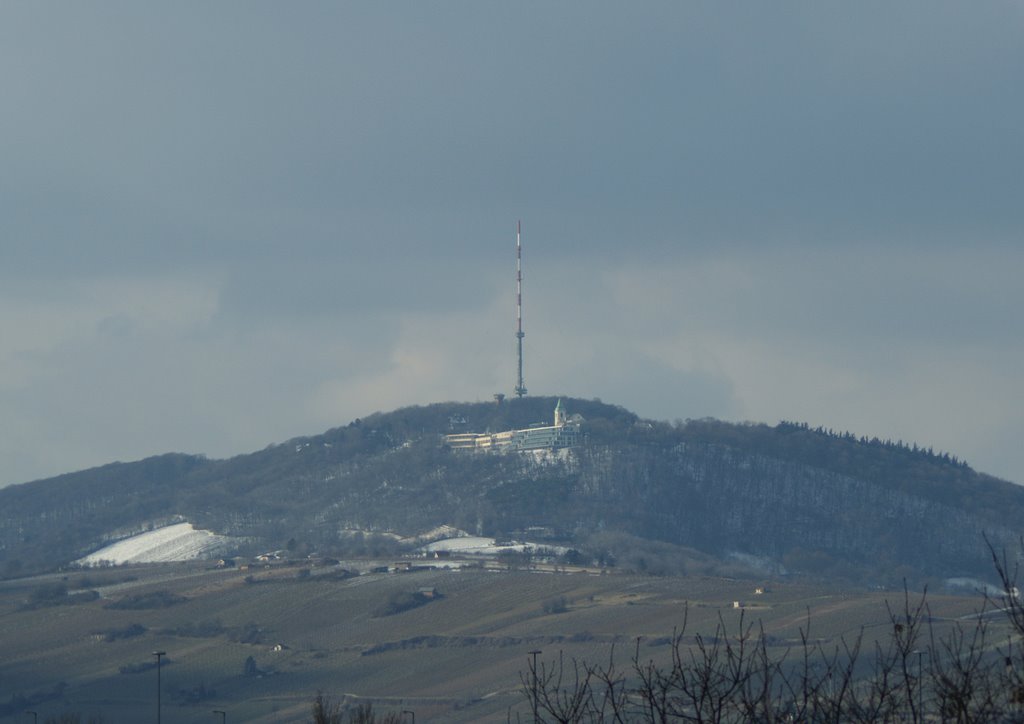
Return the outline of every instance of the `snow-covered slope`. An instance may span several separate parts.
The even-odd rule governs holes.
[[[85,566],[92,566],[104,563],[113,564],[182,561],[209,557],[227,547],[230,539],[205,530],[196,530],[191,523],[185,522],[156,529],[116,542],[79,559],[76,563]]]
[[[496,555],[504,551],[523,552],[532,548],[532,544],[514,543],[500,545],[492,538],[473,536],[465,536],[435,541],[424,546],[420,549],[426,552],[447,551],[459,554],[488,555]]]

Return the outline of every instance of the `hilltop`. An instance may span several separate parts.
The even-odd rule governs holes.
[[[373,414],[315,436],[297,438],[224,461],[173,453],[131,463],[117,463],[0,490],[0,573],[9,577],[65,566],[110,542],[156,526],[182,521],[236,540],[241,552],[276,549],[337,555],[397,553],[401,540],[447,524],[476,535],[510,539],[531,530],[547,544],[570,548],[585,561],[656,574],[682,573],[708,555],[728,565],[739,562],[764,574],[834,576],[882,586],[960,576],[990,576],[991,568],[983,533],[998,547],[1013,547],[1024,507],[1024,488],[975,471],[956,457],[896,441],[861,438],[787,421],[774,426],[691,419],[672,423],[643,420],[627,410],[595,400],[563,399],[568,412],[582,416],[582,444],[567,450],[485,453],[450,450],[441,437],[452,432],[494,432],[550,422],[557,397],[529,397],[496,403],[442,403]]]

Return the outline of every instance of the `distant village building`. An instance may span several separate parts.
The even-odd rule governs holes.
[[[552,425],[538,424],[525,429],[503,431],[496,433],[463,433],[444,435],[444,441],[450,448],[458,450],[474,450],[505,449],[516,450],[557,449],[575,446],[581,442],[580,424],[583,419],[578,415],[568,418],[560,398],[555,409]]]

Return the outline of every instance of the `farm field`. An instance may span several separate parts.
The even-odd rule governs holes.
[[[613,573],[462,569],[367,574],[345,578],[339,570],[286,566],[250,571],[167,564],[85,571],[0,583],[0,722],[23,722],[28,708],[44,717],[69,712],[102,716],[104,723],[155,721],[157,683],[154,651],[166,651],[161,670],[162,722],[214,722],[213,710],[228,711],[228,721],[263,723],[308,721],[311,702],[319,690],[337,701],[344,696],[370,700],[379,711],[412,709],[420,722],[506,721],[509,711],[528,716],[529,709],[519,691],[531,651],[540,649],[542,662],[563,657],[605,662],[614,644],[617,662],[625,665],[638,644],[643,659],[663,660],[669,655],[668,637],[686,621],[686,634],[712,634],[720,619],[734,632],[741,621],[760,622],[779,654],[798,642],[809,619],[811,638],[831,642],[864,631],[866,639],[889,634],[890,620],[885,603],[902,608],[903,592],[875,592],[787,582],[771,582],[764,594],[753,593],[764,581],[701,577],[659,578]],[[981,596],[928,595],[928,604],[937,632],[982,608]],[[422,591],[427,603],[389,615],[388,604]],[[991,640],[1006,641],[997,617]]]

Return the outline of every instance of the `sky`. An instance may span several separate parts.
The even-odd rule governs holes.
[[[172,451],[226,457],[329,429],[378,411],[447,400],[482,401],[515,387],[515,227],[522,220],[524,379],[531,394],[600,398],[652,419],[786,420],[922,445],[956,455],[982,471],[1024,484],[1024,283],[1024,92],[1024,3],[1005,2],[516,2],[41,2],[11,0],[0,9],[0,486]]]

